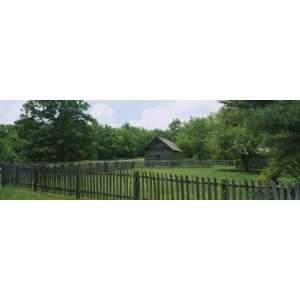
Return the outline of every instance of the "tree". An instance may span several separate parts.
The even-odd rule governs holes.
[[[249,168],[249,161],[257,155],[262,139],[262,135],[259,133],[254,133],[247,125],[248,117],[246,113],[238,109],[233,109],[230,105],[229,107],[225,106],[219,110],[219,112],[215,115],[215,119],[213,133],[209,141],[211,152],[214,153],[214,158],[221,159],[238,159],[242,161],[243,166],[247,171]]]
[[[13,125],[0,125],[0,161],[14,161],[19,159],[21,157],[19,157],[17,152],[18,144],[18,139],[15,126]]]
[[[95,145],[96,159],[99,160],[104,160],[116,158],[116,129],[112,128],[111,126],[98,124],[94,124],[93,127],[95,134]]]
[[[263,134],[264,147],[268,147],[271,159],[270,168],[264,173],[271,177],[277,177],[280,175],[278,171],[284,172],[300,179],[300,104],[298,101],[286,100],[274,101],[242,101],[237,100],[233,101],[226,101],[225,106],[235,110],[240,111],[248,116],[248,127],[254,134],[257,133]],[[274,176],[272,175],[271,169],[274,170]]]
[[[113,159],[117,158],[121,159],[128,158],[133,158],[142,157],[144,154],[144,150],[146,146],[156,134],[154,131],[152,131],[130,125],[129,123],[125,123],[119,128],[114,128],[108,125],[96,124],[93,126],[95,133],[95,147],[97,155],[97,159],[103,160],[104,159]]]
[[[85,159],[90,159],[94,157],[93,132],[91,125],[96,121],[87,113],[89,106],[87,102],[79,100],[73,101],[60,100],[56,101],[37,100],[35,101],[29,101],[24,104],[20,119],[16,122],[16,126],[19,138],[22,138],[22,155],[28,159],[34,161],[73,161]]]
[[[208,142],[209,132],[210,127],[207,119],[203,118],[191,118],[188,122],[184,123],[179,133],[177,138],[177,142],[179,146],[184,152],[188,157],[196,157],[199,159],[204,159],[208,158],[209,154]]]
[[[142,128],[132,126],[128,123],[124,123],[121,127],[116,129],[116,136],[117,134],[116,143],[116,147],[117,151],[116,153],[117,157],[124,158],[135,158],[144,155],[144,150],[146,146],[151,140],[154,136],[154,132],[146,130]]]
[[[173,141],[177,141],[178,136],[183,126],[183,124],[181,120],[177,118],[175,119],[173,119],[171,123],[169,125],[167,131],[166,129],[166,133],[169,139]]]
[[[238,109],[245,109],[249,111],[255,111],[258,109],[264,108],[278,101],[274,100],[225,100],[223,101],[218,101],[221,103],[227,108]]]

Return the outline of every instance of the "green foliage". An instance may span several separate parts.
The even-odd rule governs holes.
[[[259,180],[261,180],[264,182],[272,180],[272,181],[277,182],[279,177],[282,175],[283,171],[281,166],[274,160],[272,160],[269,164],[267,168],[264,170],[263,171],[259,177]]]
[[[121,127],[116,130],[116,157],[129,158],[133,158],[139,156],[143,156],[144,152],[144,149],[148,143],[152,140],[153,136],[154,135],[144,129],[132,126],[126,123]]]
[[[285,172],[299,179],[300,177],[300,119],[300,105],[299,101],[285,100],[285,101],[229,101],[224,105],[226,106],[244,113],[248,115],[248,128],[255,134],[264,134],[263,146],[269,149],[270,156],[273,158],[273,162],[265,172],[266,176],[270,176],[275,170],[281,170],[281,172]]]
[[[208,138],[210,129],[209,124],[207,119],[203,118],[192,118],[187,122],[183,126],[180,130],[177,137],[177,142],[179,146],[184,152],[186,156],[191,157],[196,157],[200,159],[205,159],[209,157]]]
[[[183,124],[181,120],[177,118],[175,119],[173,119],[171,123],[169,125],[167,131],[166,129],[167,138],[173,141],[177,141],[178,136],[180,132],[183,127]]]
[[[14,126],[12,125],[0,125],[0,161],[14,161],[18,159],[17,149],[18,147],[18,143],[19,143],[16,131]]]
[[[95,124],[94,123],[93,128],[95,135],[95,149],[97,160],[105,160],[115,158],[116,148],[116,137],[115,130],[111,127],[107,125]]]
[[[210,149],[213,154],[213,158],[218,159],[238,159],[242,160],[245,169],[247,170],[249,160],[256,155],[262,140],[262,134],[254,132],[248,127],[249,115],[238,109],[232,109],[232,107],[224,107],[214,116],[215,120],[212,132],[213,132],[209,140]]]
[[[71,161],[89,158],[93,157],[93,147],[91,147],[94,138],[93,131],[90,125],[95,122],[91,116],[87,112],[89,104],[83,101],[40,101],[29,101],[23,105],[23,112],[20,118],[16,123],[16,127],[18,135],[21,140],[22,146],[21,154],[25,157],[32,161]]]
[[[152,139],[156,134],[152,131],[148,131],[142,128],[135,127],[126,123],[119,128],[113,128],[107,125],[96,124],[94,125],[95,135],[95,146],[98,160],[112,159],[119,158],[125,159],[128,158],[135,158],[144,155],[144,149],[146,146]]]
[[[275,102],[278,102],[275,100],[224,100],[226,101],[221,101],[219,102],[223,103],[226,108],[239,109],[246,109],[251,111],[255,111],[258,109],[264,108]]]

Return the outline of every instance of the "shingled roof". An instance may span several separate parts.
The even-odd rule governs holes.
[[[148,143],[148,146],[144,149],[147,149],[151,145],[153,141],[158,139],[159,140],[167,146],[170,150],[178,152],[183,152],[177,145],[169,140],[158,137],[155,137],[149,145]]]
[[[183,152],[175,143],[167,139],[162,138],[158,137],[156,138],[158,139],[164,143],[170,150],[178,152]]]

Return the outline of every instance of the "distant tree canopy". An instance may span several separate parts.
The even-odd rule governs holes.
[[[213,133],[210,140],[211,152],[214,153],[215,157],[219,159],[240,159],[243,163],[245,169],[248,169],[248,164],[249,160],[256,156],[257,153],[262,140],[262,136],[260,133],[254,132],[249,128],[248,124],[249,114],[241,109],[233,109],[230,102],[230,105],[221,108],[214,118]]]
[[[121,159],[142,157],[147,144],[156,136],[170,139],[181,147],[187,157],[201,159],[240,159],[247,170],[250,160],[260,153],[262,149],[267,149],[269,154],[269,166],[263,174],[267,178],[276,178],[283,172],[300,179],[300,103],[296,101],[257,101],[239,100],[221,101],[223,105],[218,112],[205,118],[195,117],[184,122],[179,119],[172,120],[166,130],[158,129],[148,130],[125,123],[120,127],[116,128],[102,124],[94,119],[88,112],[89,104],[84,101],[67,101],[63,100],[51,101],[34,100],[24,104],[20,118],[14,125],[0,125],[0,161],[69,161],[92,160]]]
[[[114,128],[110,126],[106,125],[96,124],[94,125],[95,135],[95,147],[98,159],[132,158],[141,157],[144,155],[144,149],[149,142],[156,136],[156,132],[152,131],[148,131],[142,128],[132,126],[126,123],[119,128]]]
[[[177,118],[175,120],[174,118],[170,124],[169,124],[168,128],[165,133],[167,138],[174,141],[177,140],[178,136],[180,132],[183,127],[183,124],[181,120]]]
[[[194,157],[198,159],[205,159],[209,158],[209,154],[208,143],[210,128],[208,119],[204,118],[191,118],[188,122],[184,123],[180,129],[177,135],[177,139],[176,140],[179,146],[184,152],[188,157]]]
[[[18,159],[18,143],[19,143],[17,134],[16,129],[14,125],[0,125],[0,161],[13,161],[17,159]]]

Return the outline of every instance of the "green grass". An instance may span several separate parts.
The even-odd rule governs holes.
[[[43,193],[39,192],[35,192],[20,188],[4,187],[0,187],[0,200],[49,200],[62,199],[66,199],[66,196],[54,194]]]
[[[260,171],[246,171],[238,170],[233,167],[219,166],[204,168],[146,168],[140,169],[143,171],[164,174],[180,175],[187,176],[185,175],[192,176],[207,177],[221,179],[225,178],[229,179],[240,180],[257,180],[260,174]],[[281,177],[280,180],[283,181],[289,181],[293,179],[289,177]]]

